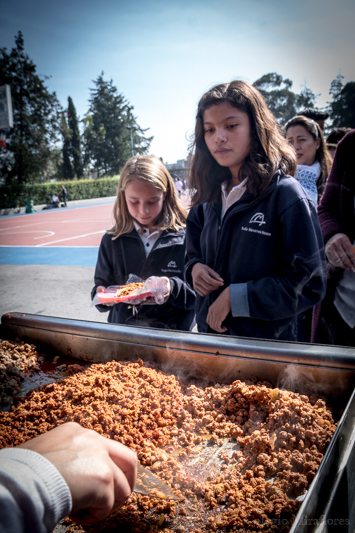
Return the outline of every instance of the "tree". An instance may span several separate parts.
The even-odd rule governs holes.
[[[72,100],[70,96],[68,98],[68,125],[71,131],[71,154],[73,165],[75,175],[79,178],[83,176],[83,166],[81,150],[81,139],[76,111],[75,107]]]
[[[102,72],[94,82],[95,86],[91,91],[89,110],[84,119],[84,144],[85,148],[84,165],[91,165],[99,174],[113,175],[118,174],[126,162],[132,155],[131,140],[131,134],[134,154],[142,154],[147,152],[153,137],[145,137],[146,130],[140,128],[133,113],[133,108],[121,93],[120,95],[112,81],[104,81]]]
[[[70,96],[68,98],[68,109],[62,114],[61,131],[63,138],[63,161],[62,172],[64,179],[71,180],[75,176],[79,178],[83,177],[83,166],[81,148],[81,140],[75,106]]]
[[[344,127],[355,128],[355,81],[351,81],[343,85],[343,76],[339,74],[331,83],[329,93],[332,97],[332,101],[329,102],[330,116],[333,128]]]
[[[65,180],[70,180],[74,178],[74,172],[70,157],[70,149],[72,133],[68,125],[67,124],[65,116],[66,112],[63,112],[61,122],[61,131],[63,138],[63,144],[62,153],[63,157],[62,166],[62,175]]]
[[[297,96],[291,89],[293,83],[289,78],[284,79],[281,75],[275,73],[269,73],[264,75],[253,83],[253,86],[257,88],[263,96],[269,108],[280,123],[284,124],[297,113]]]
[[[320,94],[315,94],[310,88],[306,87],[304,87],[304,88],[298,96],[297,94],[296,105],[298,111],[299,111],[303,109],[308,109],[315,108],[316,101]]]
[[[0,150],[0,175],[5,183],[9,185],[15,183],[20,184],[47,178],[50,172],[51,152],[57,139],[60,125],[60,116],[61,108],[55,93],[50,93],[45,86],[44,82],[36,72],[36,67],[24,50],[24,40],[20,31],[15,39],[16,46],[9,54],[6,48],[0,48],[0,85],[7,84],[11,87],[14,126],[7,135],[6,148]]]
[[[315,95],[311,89],[306,87],[298,94],[291,90],[293,83],[289,78],[284,79],[281,75],[275,73],[267,73],[257,80],[253,84],[262,94],[269,108],[273,113],[279,123],[283,125],[291,118],[303,109],[315,108],[316,101],[319,95]]]

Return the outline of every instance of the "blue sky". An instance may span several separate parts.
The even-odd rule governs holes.
[[[154,136],[150,152],[170,163],[187,156],[188,138],[193,130],[197,102],[204,92],[215,84],[239,78],[251,83],[267,72],[276,72],[294,81],[293,89],[298,93],[305,84],[316,93],[322,93],[317,105],[323,106],[329,98],[328,92],[331,82],[339,72],[344,76],[344,82],[355,80],[355,0],[224,0],[220,2],[213,0],[95,0],[59,0],[53,3],[46,0],[0,0],[0,47],[13,48],[15,36],[20,29],[23,33],[26,51],[37,66],[37,73],[52,76],[46,83],[49,89],[56,92],[62,105],[66,107],[68,95],[72,97],[78,113],[82,119],[88,108],[89,89],[102,70],[106,80],[112,79],[114,84],[133,106],[139,125],[150,130],[146,133]]]

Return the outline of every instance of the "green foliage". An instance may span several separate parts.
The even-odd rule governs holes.
[[[281,75],[274,73],[269,73],[256,80],[253,84],[262,94],[269,108],[273,113],[279,123],[284,124],[301,110],[307,108],[314,108],[318,95],[315,95],[312,90],[306,87],[302,90],[300,94],[296,94],[291,90],[293,83],[289,78],[284,79]]]
[[[306,87],[305,87],[297,97],[296,104],[298,111],[301,111],[305,109],[315,108],[316,101],[320,94],[316,95],[313,92],[310,88]]]
[[[41,179],[47,179],[52,171],[51,163],[51,152],[56,141],[59,129],[61,108],[55,93],[49,93],[43,81],[36,71],[36,67],[24,50],[24,40],[20,31],[15,39],[16,46],[9,54],[6,48],[0,48],[0,85],[7,84],[11,87],[14,126],[7,135],[7,148],[0,150],[0,176],[5,184],[21,184]]]
[[[297,101],[297,97],[295,93],[291,91],[291,89],[293,82],[289,79],[285,79],[280,75],[276,73],[269,73],[256,80],[253,84],[262,94],[269,108],[273,113],[278,121],[284,124],[297,113],[296,107]]]
[[[102,198],[116,195],[119,176],[108,178],[102,178],[95,180],[87,179],[77,180],[40,183],[15,185],[9,186],[0,186],[0,208],[3,209],[19,206],[24,206],[27,200],[33,200],[35,206],[50,203],[53,194],[57,193],[61,200],[61,195],[62,185],[65,185],[68,193],[68,201],[92,198]]]
[[[113,84],[112,79],[108,82],[103,79],[103,72],[94,83],[94,89],[90,89],[91,93],[89,110],[84,119],[84,164],[91,166],[100,174],[113,175],[119,173],[126,162],[132,156],[131,139],[131,133],[135,155],[147,152],[153,137],[145,137],[146,130],[140,128],[133,113],[133,108]]]
[[[80,179],[83,175],[83,165],[81,149],[81,139],[76,111],[75,107],[72,100],[70,96],[68,98],[68,125],[70,129],[71,133],[70,146],[70,155],[72,160],[72,164],[75,176]]]
[[[61,131],[63,138],[63,146],[62,150],[63,154],[62,171],[63,178],[66,180],[72,180],[74,177],[74,173],[72,164],[70,158],[70,149],[72,133],[70,129],[67,124],[65,117],[65,112],[63,112],[61,122]]]
[[[343,76],[339,74],[331,83],[329,94],[332,96],[332,101],[329,105],[333,128],[344,127],[355,128],[355,81],[351,81],[343,85]]]

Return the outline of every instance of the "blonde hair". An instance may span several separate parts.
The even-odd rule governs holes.
[[[160,159],[154,156],[140,155],[133,157],[127,161],[121,173],[118,185],[117,195],[113,210],[113,214],[115,222],[114,226],[107,232],[112,235],[113,240],[123,234],[131,232],[134,228],[133,218],[128,211],[125,195],[125,190],[128,184],[134,180],[141,180],[166,193],[162,209],[155,222],[154,229],[163,230],[171,229],[177,231],[185,227],[187,215],[187,211],[179,199],[176,190],[172,177],[165,166]]]

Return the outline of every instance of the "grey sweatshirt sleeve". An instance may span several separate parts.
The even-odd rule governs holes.
[[[57,523],[71,512],[72,506],[72,499],[68,485],[53,464],[41,455],[33,451],[20,448],[5,448],[0,451],[0,533],[40,533],[51,532]]]

